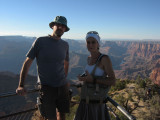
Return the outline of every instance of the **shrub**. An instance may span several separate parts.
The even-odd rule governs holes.
[[[126,82],[124,81],[117,80],[116,85],[111,87],[111,91],[121,90],[125,88],[126,86]]]

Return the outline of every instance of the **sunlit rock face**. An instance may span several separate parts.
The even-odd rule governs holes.
[[[156,84],[160,86],[160,61],[159,59],[156,65],[156,68],[152,70],[151,74],[150,75],[150,79]]]

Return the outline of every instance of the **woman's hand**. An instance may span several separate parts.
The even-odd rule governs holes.
[[[79,80],[79,81],[90,82],[88,83],[93,83],[93,77],[87,72],[89,71],[84,71],[86,72],[86,76],[82,77],[79,75],[77,76]]]
[[[77,77],[79,81],[86,81],[87,77],[86,79],[87,76],[81,77],[79,74]]]

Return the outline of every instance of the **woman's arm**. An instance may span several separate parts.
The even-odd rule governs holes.
[[[96,83],[101,84],[108,85],[110,86],[115,84],[116,78],[115,80],[115,75],[113,70],[111,61],[109,57],[107,56],[103,56],[99,65],[102,66],[103,69],[107,75],[108,76],[104,76],[100,77],[100,76],[93,78],[94,77],[87,72],[89,71],[86,71],[86,76],[82,77],[78,76],[79,80],[82,81],[88,82],[91,83]]]
[[[96,83],[101,84],[109,85],[110,86],[115,84],[116,80],[114,72],[112,67],[112,63],[109,57],[109,56],[106,55],[102,57],[100,64],[101,65],[103,66],[103,70],[104,70],[107,76],[94,78]]]

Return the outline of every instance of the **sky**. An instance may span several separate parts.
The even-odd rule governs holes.
[[[97,31],[102,39],[140,39],[138,40],[147,39],[160,39],[160,0],[0,0],[0,36],[7,35],[16,35],[31,36],[36,37],[45,36],[49,34],[52,34],[53,30],[49,28],[49,23],[53,21],[56,16],[65,16],[67,19],[67,24],[70,29],[70,31],[64,33],[62,38],[79,40],[77,39],[85,39],[85,36],[88,31]]]

